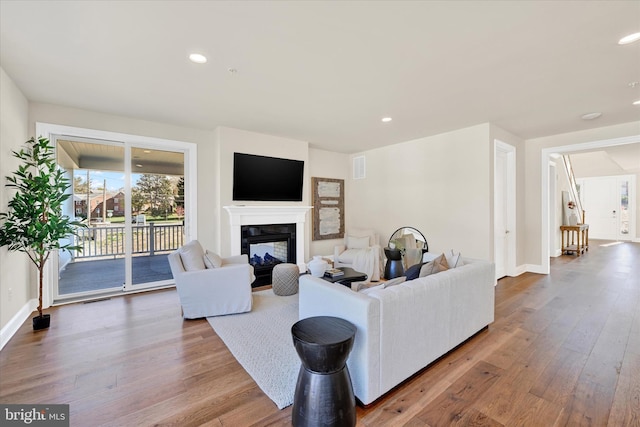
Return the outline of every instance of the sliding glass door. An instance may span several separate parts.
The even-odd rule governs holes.
[[[83,250],[70,252],[60,251],[58,255],[58,278],[54,291],[54,300],[86,297],[170,284],[172,278],[167,259],[168,253],[184,243],[184,153],[179,151],[162,150],[114,141],[101,141],[60,136],[55,138],[59,166],[64,169],[73,184],[70,190],[73,194],[65,208],[67,212],[84,223],[86,227],[79,229],[75,243]]]

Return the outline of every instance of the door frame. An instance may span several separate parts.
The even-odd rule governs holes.
[[[550,231],[549,216],[549,183],[548,164],[553,154],[562,154],[580,151],[594,151],[600,148],[636,143],[640,143],[640,134],[631,136],[566,145],[543,148],[541,151],[540,175],[541,181],[541,216],[540,229],[541,243],[540,248],[541,262],[539,268],[535,272],[541,274],[549,274],[550,270],[549,235]]]
[[[499,154],[504,154],[506,159],[506,193],[503,198],[506,207],[505,211],[506,215],[505,220],[506,226],[508,233],[506,237],[504,274],[511,277],[517,276],[515,254],[516,256],[516,187],[517,183],[516,168],[516,148],[495,138],[494,143],[494,195],[498,191],[497,174],[497,158]],[[493,235],[494,239],[493,257],[495,263],[497,252],[495,245],[495,235],[499,224],[496,223],[496,218],[495,211],[504,207],[498,207],[495,195],[494,197],[494,231]]]
[[[197,239],[197,144],[181,141],[129,134],[76,127],[46,123],[36,122],[36,135],[48,138],[64,136],[120,142],[128,146],[145,147],[168,150],[177,149],[184,151],[185,203],[187,203],[185,211],[185,241]],[[43,289],[43,309],[53,305],[55,276],[57,272],[57,263],[48,262],[45,266]],[[130,165],[130,160],[125,149],[125,171]],[[126,206],[131,206],[130,193],[127,194]],[[136,286],[135,291],[142,291],[150,287]],[[124,226],[132,226],[128,216]]]

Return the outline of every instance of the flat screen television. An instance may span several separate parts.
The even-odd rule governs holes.
[[[240,153],[234,153],[233,178],[233,201],[302,201],[303,189],[304,161],[263,156]]]

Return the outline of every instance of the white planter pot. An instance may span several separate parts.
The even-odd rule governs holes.
[[[328,263],[322,259],[322,256],[314,256],[312,261],[308,262],[307,266],[312,276],[317,277],[322,277],[327,269],[328,267]]]

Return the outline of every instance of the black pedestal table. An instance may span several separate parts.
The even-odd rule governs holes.
[[[356,329],[354,325],[343,319],[327,316],[320,316],[303,319],[294,324],[291,329],[294,345],[302,363],[297,381],[292,414],[293,425],[297,427],[308,426],[356,426],[355,398],[346,362],[353,345]]]

